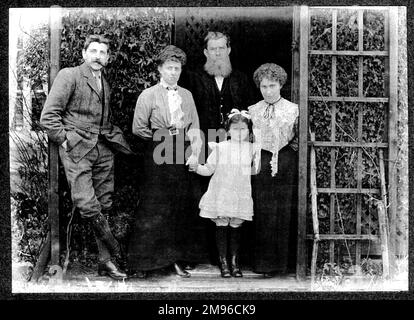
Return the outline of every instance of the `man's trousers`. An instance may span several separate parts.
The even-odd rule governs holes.
[[[77,207],[82,218],[91,218],[103,212],[111,210],[112,204],[112,196],[114,189],[114,154],[100,138],[95,147],[88,153],[77,164],[70,158],[70,150],[66,151],[61,145],[59,148],[59,153],[65,172],[66,177],[71,191],[72,204]],[[101,240],[96,239],[99,252],[99,262],[107,262],[111,257],[109,251]]]

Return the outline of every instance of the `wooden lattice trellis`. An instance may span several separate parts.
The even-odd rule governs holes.
[[[298,268],[301,275],[305,275],[305,266],[300,264],[306,254],[304,237],[313,238],[310,227],[306,233],[306,224],[310,226],[307,194],[308,190],[307,181],[308,145],[313,144],[316,151],[316,162],[318,202],[318,213],[321,221],[327,221],[320,228],[321,236],[329,234],[329,262],[333,263],[335,259],[335,246],[339,243],[345,244],[348,251],[352,240],[378,241],[379,228],[377,211],[374,207],[372,199],[381,199],[381,186],[379,176],[379,150],[385,150],[387,167],[390,232],[391,239],[395,239],[395,222],[396,190],[394,165],[396,156],[395,129],[395,117],[397,105],[397,45],[398,37],[396,8],[390,7],[314,8],[300,7],[300,75],[308,75],[308,79],[301,79],[300,90],[300,162],[299,235]],[[362,242],[356,241],[352,246],[355,265],[359,266],[361,262]],[[343,219],[342,214],[348,210],[353,212],[353,221]],[[316,141],[311,143],[308,128],[316,133]],[[375,26],[369,26],[374,16],[381,22]],[[367,121],[369,114],[375,114],[376,121]],[[366,80],[374,76],[376,81],[371,83]]]

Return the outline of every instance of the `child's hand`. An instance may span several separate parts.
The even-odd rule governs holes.
[[[192,172],[196,172],[197,170],[198,165],[197,163],[195,164],[189,164],[189,171]]]
[[[198,162],[198,158],[193,154],[192,153],[188,159],[187,158],[186,165],[197,164]]]
[[[186,163],[189,167],[189,171],[194,171],[192,172],[196,171],[198,164],[198,160],[196,156],[192,154],[188,159]]]

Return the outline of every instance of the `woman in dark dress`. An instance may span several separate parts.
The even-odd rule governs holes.
[[[284,273],[288,272],[289,254],[289,244],[291,236],[291,223],[294,218],[295,199],[297,190],[297,155],[296,130],[298,118],[298,106],[280,96],[280,90],[286,81],[287,75],[284,69],[274,63],[268,63],[259,67],[254,74],[254,80],[264,99],[248,108],[252,118],[255,141],[260,149],[260,158],[256,162],[259,173],[252,177],[252,192],[254,204],[254,238],[252,264],[254,273],[262,273],[266,277],[271,277],[278,273]]]
[[[143,180],[141,186],[141,197],[128,248],[128,269],[135,271],[135,276],[145,278],[147,271],[173,266],[178,276],[187,277],[191,275],[178,262],[182,260],[191,262],[191,255],[196,251],[197,239],[191,227],[197,223],[190,219],[202,220],[198,216],[196,211],[189,213],[187,206],[191,195],[190,174],[186,165],[196,163],[199,155],[201,142],[199,130],[199,121],[193,97],[189,91],[176,85],[186,60],[186,55],[182,50],[170,44],[161,52],[158,58],[159,83],[143,91],[137,100],[132,127],[133,133],[141,138],[145,147]]]

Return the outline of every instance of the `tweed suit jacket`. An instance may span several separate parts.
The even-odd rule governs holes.
[[[41,114],[40,124],[46,129],[49,139],[60,145],[66,140],[68,154],[74,162],[79,162],[97,143],[99,134],[104,136],[107,143],[114,151],[120,151],[127,154],[132,154],[131,148],[126,141],[120,128],[110,123],[110,87],[102,72],[103,88],[103,97],[97,87],[96,81],[89,66],[84,63],[78,67],[65,68],[60,71],[54,81]]]

